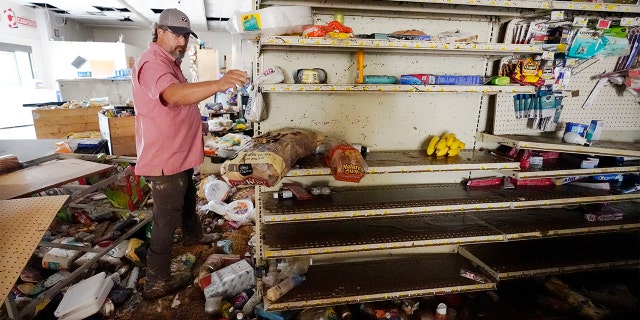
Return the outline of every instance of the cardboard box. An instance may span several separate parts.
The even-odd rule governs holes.
[[[32,115],[37,139],[63,139],[70,133],[74,133],[90,131],[99,131],[98,114],[102,107],[89,107],[88,108],[54,109],[36,109],[32,110]]]
[[[102,114],[98,114],[99,124],[99,128],[102,138],[108,141],[109,150],[111,155],[132,156],[136,156],[135,129],[135,116],[121,117],[108,117]]]
[[[205,297],[221,296],[226,297],[231,297],[254,285],[256,280],[253,269],[246,260],[241,260],[237,262],[214,272],[210,276],[210,282],[204,289]]]

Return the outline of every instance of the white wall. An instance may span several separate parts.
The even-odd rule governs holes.
[[[56,62],[49,65],[49,72],[57,77],[55,79],[73,79],[78,78],[77,71],[92,71],[92,76],[98,78],[104,78],[114,76],[113,70],[123,69],[127,68],[127,57],[125,47],[129,48],[128,51],[136,55],[140,54],[141,50],[123,43],[111,42],[82,42],[60,41],[54,41],[49,43],[50,48],[49,59]],[[96,67],[91,62],[97,63],[102,61],[109,61],[113,63],[114,69],[105,73],[98,73]],[[81,67],[77,70],[71,63],[79,56],[88,61]]]
[[[152,30],[150,25],[149,28],[135,29],[109,29],[97,28],[93,30],[94,41],[101,42],[117,42],[122,34],[122,42],[141,48],[146,49],[152,38]],[[230,33],[224,32],[198,31],[197,33],[200,39],[205,42],[205,47],[215,49],[219,52],[218,63],[221,68],[224,66],[224,56],[226,55],[227,59],[231,59],[231,50],[232,36]],[[183,64],[183,72],[188,75],[188,62],[186,59]]]
[[[34,78],[44,83],[44,89],[37,89],[35,83],[32,79],[22,79],[22,86],[18,87],[12,86],[0,87],[0,96],[2,96],[2,104],[0,104],[0,113],[4,116],[0,117],[0,127],[11,127],[32,124],[31,110],[21,106],[27,103],[43,102],[56,100],[56,94],[52,87],[47,85],[51,83],[46,70],[49,63],[46,54],[48,50],[43,44],[42,37],[46,35],[47,28],[45,22],[38,17],[38,12],[25,6],[16,4],[10,1],[3,0],[0,5],[1,10],[11,9],[17,17],[21,17],[21,23],[14,27],[9,27],[7,19],[1,12],[0,27],[0,42],[31,47],[31,55]]]
[[[41,15],[42,19],[48,27],[47,30],[47,37],[42,40],[46,39],[56,41],[93,41],[93,28],[81,23],[76,20],[60,17],[56,17],[50,14],[48,10],[40,9],[36,11]]]
[[[24,17],[37,22],[35,27],[20,25],[16,28],[9,28],[5,17],[0,22],[0,42],[28,46],[32,47],[32,54],[35,77],[41,79],[45,77],[44,72],[44,59],[41,41],[41,31],[46,31],[46,26],[41,23],[38,19],[36,11],[22,5],[15,4],[10,1],[4,1],[0,9],[12,9],[16,16]]]

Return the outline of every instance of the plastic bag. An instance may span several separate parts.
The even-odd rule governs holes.
[[[266,119],[264,109],[264,101],[261,93],[259,89],[256,85],[252,85],[249,89],[249,100],[245,112],[244,117],[247,121],[254,122],[258,122]]]
[[[216,200],[225,200],[229,194],[230,188],[231,188],[225,181],[218,179],[214,176],[209,176],[201,181],[197,195],[202,198],[204,198],[209,201]]]
[[[249,100],[245,112],[244,117],[247,121],[254,122],[258,122],[266,119],[265,106],[263,97],[259,87],[264,84],[279,83],[284,81],[284,74],[280,67],[272,66],[267,68],[255,78],[252,85],[248,88]]]
[[[305,156],[312,154],[318,145],[318,135],[313,131],[301,128],[282,128],[254,137],[252,146],[238,153],[236,157],[225,161],[220,168],[221,176],[233,186],[240,185],[257,185],[274,186],[290,169],[296,161]]]
[[[603,49],[596,54],[596,56],[610,57],[613,56],[624,56],[629,54],[630,50],[630,46],[629,41],[625,38],[621,38],[608,36],[604,36],[602,40],[603,40],[604,45]]]
[[[574,32],[576,33],[567,53],[568,57],[583,59],[589,59],[593,57],[604,48],[607,40],[602,37],[602,31],[585,28],[581,28]]]

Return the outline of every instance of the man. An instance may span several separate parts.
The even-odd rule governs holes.
[[[166,9],[161,13],[158,21],[154,26],[152,41],[136,62],[132,72],[132,86],[136,117],[136,139],[137,155],[136,174],[143,176],[150,182],[153,201],[153,229],[147,254],[147,266],[143,297],[153,299],[166,295],[186,285],[191,279],[190,273],[171,275],[170,268],[173,237],[176,228],[181,225],[185,242],[196,243],[202,240],[202,228],[200,220],[196,213],[196,190],[193,180],[193,168],[199,166],[204,160],[202,127],[198,103],[218,92],[223,92],[230,88],[242,87],[248,82],[247,73],[239,70],[228,71],[220,80],[188,83],[180,68],[191,35],[197,37],[190,27],[189,17],[177,9]]]

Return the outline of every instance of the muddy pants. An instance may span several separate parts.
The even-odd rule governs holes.
[[[196,211],[196,189],[193,179],[193,168],[173,175],[157,176],[144,176],[151,184],[151,193],[154,205],[153,210],[153,223],[149,248],[147,252],[147,266],[146,281],[153,283],[168,279],[170,275],[170,267],[174,234],[177,227],[181,226],[184,240],[199,240],[202,236],[202,226]]]

